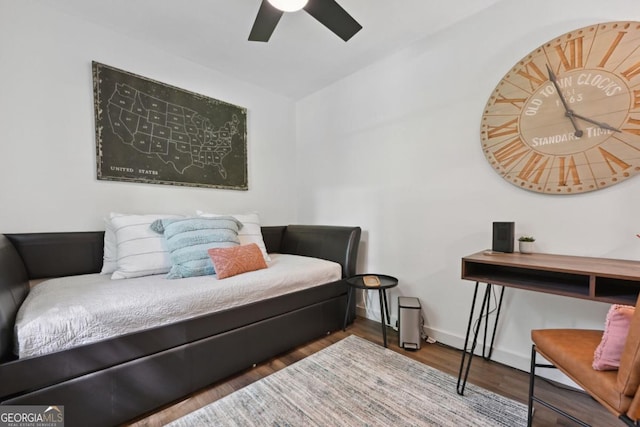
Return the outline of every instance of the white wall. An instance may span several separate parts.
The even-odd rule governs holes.
[[[396,311],[396,295],[420,297],[430,334],[441,341],[462,348],[474,284],[460,279],[461,257],[491,247],[492,221],[516,221],[516,233],[536,235],[536,249],[541,252],[640,259],[640,240],[634,236],[640,229],[640,176],[606,189],[591,193],[560,197],[527,192],[505,181],[491,168],[480,149],[480,118],[489,95],[506,72],[527,53],[555,36],[589,24],[619,20],[640,20],[640,10],[636,0],[543,0],[535,2],[505,0],[476,16],[396,54],[298,102],[298,201],[300,222],[361,225],[364,231],[360,272],[384,273],[399,277],[400,286],[392,292],[392,319]],[[609,305],[512,289],[506,292],[494,359],[528,371],[530,352],[529,329],[547,327],[602,327]],[[377,298],[371,293],[367,310],[369,317],[379,319]]]
[[[10,232],[85,230],[103,229],[102,218],[111,211],[138,213],[162,212],[191,213],[196,209],[230,213],[259,210],[264,224],[283,224],[295,221],[294,153],[295,147],[295,105],[291,100],[168,54],[141,40],[135,40],[58,11],[44,2],[29,0],[0,0],[0,231]],[[91,67],[92,60],[247,108],[248,112],[248,169],[249,191],[241,191],[102,181],[96,179],[94,118]]]

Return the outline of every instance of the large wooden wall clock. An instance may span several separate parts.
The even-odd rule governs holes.
[[[575,194],[606,188],[640,173],[640,22],[609,22],[590,26],[571,31],[540,46],[517,63],[501,80],[489,98],[483,113],[481,128],[481,141],[485,156],[494,169],[506,180],[524,189],[547,194]]]

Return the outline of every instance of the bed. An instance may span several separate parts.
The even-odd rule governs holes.
[[[103,266],[104,232],[29,233],[0,235],[0,402],[4,405],[64,405],[66,426],[115,425],[131,420],[217,381],[303,343],[340,328],[346,312],[350,322],[355,314],[354,304],[347,308],[347,287],[344,279],[354,274],[360,236],[360,227],[290,225],[261,228],[264,243],[277,262],[279,256],[298,255],[332,261],[340,265],[340,278],[308,288],[291,289],[279,294],[245,301],[211,313],[202,313],[192,317],[173,319],[162,325],[123,332],[117,336],[44,354],[32,353],[19,358],[14,353],[14,327],[18,310],[29,293],[29,280],[43,278],[88,275],[95,278]]]

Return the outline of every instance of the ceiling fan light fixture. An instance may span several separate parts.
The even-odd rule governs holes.
[[[268,0],[271,5],[280,10],[286,12],[292,12],[297,11],[303,8],[307,4],[308,0]]]

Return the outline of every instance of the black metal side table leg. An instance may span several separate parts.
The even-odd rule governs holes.
[[[383,337],[384,347],[387,347],[387,341],[386,328],[387,322],[385,319],[385,313],[387,313],[386,316],[388,316],[388,310],[386,304],[386,295],[384,290],[380,288],[379,293],[380,309],[381,317],[381,321]]]
[[[350,286],[348,286],[348,292],[347,304],[345,310],[345,315],[343,325],[343,331],[345,331],[349,314],[352,296],[353,288]]]
[[[384,289],[382,290],[383,294],[383,299],[385,307],[385,311],[386,315],[387,325],[390,325],[391,321],[389,311],[389,309],[387,297],[387,293],[386,289]]]

